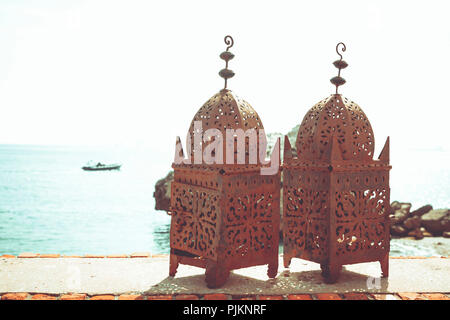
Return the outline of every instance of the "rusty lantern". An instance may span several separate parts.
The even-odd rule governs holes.
[[[307,112],[299,129],[296,142],[296,151],[292,149],[286,135],[285,139],[283,169],[283,213],[284,264],[287,268],[294,257],[309,260],[320,264],[325,281],[331,283],[337,281],[342,265],[374,261],[379,261],[383,276],[388,277],[388,260],[390,236],[388,218],[390,205],[389,170],[389,136],[377,160],[373,160],[374,150],[374,136],[370,122],[360,107],[354,102],[338,94],[338,87],[346,82],[340,75],[340,70],[348,66],[339,52],[339,46],[345,51],[345,44],[340,43],[335,47],[340,59],[333,63],[339,70],[339,75],[330,80],[336,87],[336,93],[320,101]]]
[[[217,141],[217,136],[212,139],[200,139],[194,135],[200,131],[206,132],[210,129],[224,137],[229,129],[246,131],[253,128],[256,133],[263,132],[263,125],[258,115],[249,104],[227,89],[227,79],[234,77],[234,72],[228,69],[228,63],[234,56],[229,50],[233,45],[233,39],[227,35],[224,42],[229,46],[220,56],[227,64],[218,74],[225,79],[225,87],[206,102],[199,110],[192,121],[187,137],[188,141],[186,145],[190,149],[185,157],[179,136],[177,137],[176,152],[183,159],[173,162],[174,178],[171,188],[170,214],[172,215],[170,234],[170,276],[175,276],[179,263],[205,268],[205,277],[208,288],[221,287],[226,281],[231,270],[258,265],[268,264],[268,276],[272,278],[276,276],[278,268],[278,253],[280,209],[280,181],[279,158],[276,172],[271,175],[263,175],[259,172],[263,166],[270,166],[270,162],[260,164],[261,161],[251,162],[251,150],[255,143],[244,137],[245,152],[241,158],[246,160],[238,162],[237,137],[233,137],[233,143],[223,144],[223,153],[220,147],[212,152],[212,156],[220,154],[224,157],[229,152],[228,148],[232,147],[231,162],[217,163],[217,159],[212,163],[204,160],[199,163],[196,159],[199,155],[204,155],[207,148]],[[267,137],[258,135],[256,139],[257,144]],[[258,161],[261,157],[262,153],[257,156]],[[279,149],[279,140],[276,145]],[[264,156],[266,152],[264,145]]]

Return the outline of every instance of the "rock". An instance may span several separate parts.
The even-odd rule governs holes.
[[[419,216],[419,217],[432,210],[434,208],[430,205],[425,205],[411,212],[410,215],[415,216]]]
[[[400,202],[396,201],[393,201],[391,204],[391,213],[394,213],[395,211],[400,209],[401,207]]]
[[[405,236],[407,234],[408,230],[406,229],[401,225],[391,225],[391,234],[394,236]]]
[[[390,216],[391,224],[397,224],[402,222],[406,220],[409,216],[411,205],[411,203],[399,203],[393,202],[394,206],[391,207],[391,212],[393,207],[395,210]]]
[[[421,218],[418,216],[414,216],[407,218],[403,223],[403,225],[406,229],[411,230],[420,228],[421,224]]]
[[[420,227],[420,231],[421,231],[424,237],[432,237],[433,235],[427,231],[424,227]]]
[[[436,210],[432,210],[421,217],[422,226],[426,228],[426,230],[434,235],[440,235],[444,232],[450,231],[450,209],[438,209]]]
[[[409,236],[413,237],[417,240],[423,239],[424,237],[424,236],[421,230],[419,229],[421,228],[416,228],[416,229],[409,232],[408,235]]]
[[[450,231],[447,231],[443,232],[442,236],[446,238],[450,238]]]
[[[426,231],[422,231],[423,236],[426,237],[433,237],[433,234],[429,233],[431,232]]]
[[[167,176],[157,181],[157,182],[155,186],[155,190],[153,195],[155,199],[155,208],[156,210],[160,210],[169,211],[170,202],[171,188],[171,184],[173,180],[174,176],[174,172],[170,171],[167,175]]]

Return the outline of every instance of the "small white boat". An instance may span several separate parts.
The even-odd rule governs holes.
[[[89,163],[85,166],[82,167],[83,170],[88,171],[95,171],[114,170],[118,170],[121,168],[121,164],[103,164],[99,162],[98,163],[93,165]]]

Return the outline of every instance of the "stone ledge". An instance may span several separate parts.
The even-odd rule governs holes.
[[[184,265],[180,265],[176,277],[168,277],[169,255],[139,253],[128,255],[97,255],[72,257],[46,254],[28,253],[31,258],[20,258],[9,255],[0,256],[0,295],[5,299],[91,300],[103,299],[124,300],[193,299],[234,299],[270,299],[299,300],[333,298],[347,300],[375,299],[380,300],[403,299],[447,299],[450,291],[450,260],[446,258],[410,257],[391,257],[390,262],[390,278],[380,278],[380,267],[378,262],[347,265],[344,268],[337,284],[324,284],[319,265],[305,260],[293,259],[289,269],[283,268],[281,255],[278,276],[274,279],[267,278],[267,266],[259,266],[232,271],[228,282],[221,289],[207,289],[204,280],[204,269]]]
[[[272,296],[262,295],[234,296],[225,294],[189,295],[151,295],[137,294],[107,295],[90,295],[83,293],[66,294],[58,295],[53,295],[34,293],[6,293],[0,296],[0,300],[450,300],[450,293],[423,293],[410,292],[406,293],[384,294],[361,293],[355,294],[320,293],[316,294],[288,295],[270,295]]]
[[[78,255],[69,255],[51,254],[29,253],[22,253],[16,256],[14,255],[6,254],[0,255],[0,258],[62,258],[111,258],[165,258],[169,257],[169,254],[152,254],[148,252],[139,252],[141,253],[123,254],[97,255],[87,254],[82,256]],[[450,258],[450,256],[390,256],[390,259],[435,259],[437,258],[446,259]],[[280,254],[281,258],[284,255]]]

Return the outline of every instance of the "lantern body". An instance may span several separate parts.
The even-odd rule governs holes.
[[[191,139],[190,163],[173,164],[174,172],[174,180],[171,186],[171,212],[172,216],[170,235],[170,275],[174,277],[179,263],[206,268],[206,280],[208,287],[214,288],[223,285],[228,277],[230,270],[264,264],[269,264],[268,276],[276,277],[278,266],[278,251],[280,208],[280,170],[273,175],[260,175],[261,164],[247,164],[250,157],[248,140],[246,143],[245,164],[237,164],[237,153],[233,152],[234,164],[193,164],[196,152],[204,153],[209,144],[203,143],[199,148],[194,141],[195,121],[200,121],[203,129],[218,128],[225,138],[227,129],[258,130],[263,129],[261,121],[251,106],[243,100],[238,98],[230,90],[222,90],[205,103],[193,119],[189,132]],[[223,156],[225,159],[227,144],[223,143]]]
[[[301,258],[319,263],[324,277],[329,282],[336,282],[342,265],[373,261],[379,261],[384,276],[388,276],[389,232],[389,198],[390,194],[389,181],[389,140],[387,140],[378,160],[373,160],[374,138],[371,126],[367,118],[359,106],[338,94],[334,94],[315,105],[305,116],[298,132],[295,155],[286,136],[285,143],[283,169],[283,213],[284,263],[286,268],[293,257]]]

